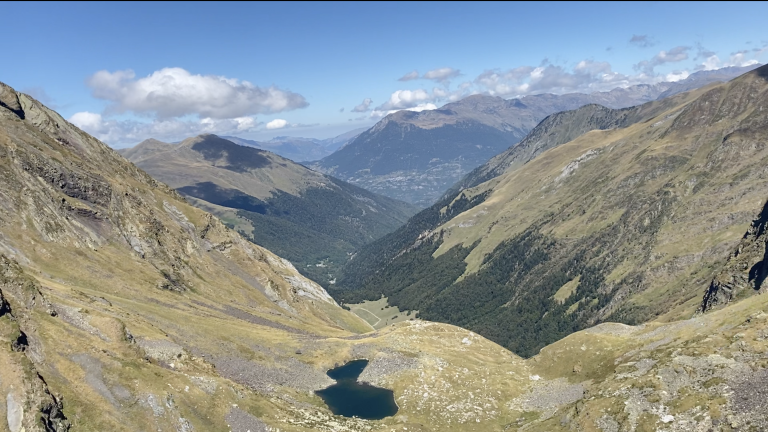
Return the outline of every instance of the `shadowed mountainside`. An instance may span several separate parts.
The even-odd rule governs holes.
[[[123,150],[122,154],[154,177],[170,185],[189,199],[192,204],[215,214],[246,238],[290,260],[305,275],[326,286],[333,283],[338,269],[355,249],[397,228],[417,211],[414,206],[372,193],[355,186],[313,171],[271,152],[237,144],[214,135],[202,135],[184,141],[177,145],[148,140],[131,149]]]

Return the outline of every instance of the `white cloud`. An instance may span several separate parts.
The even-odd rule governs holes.
[[[271,121],[266,124],[266,129],[280,129],[285,127],[289,124],[286,120],[282,119],[276,119]]]
[[[447,89],[443,88],[442,88],[437,87],[433,88],[432,94],[435,99],[441,99],[446,98],[448,97],[450,93]]]
[[[103,126],[103,122],[102,117],[100,114],[88,112],[78,112],[70,117],[69,121],[81,129],[87,132],[94,131],[99,131]]]
[[[172,141],[205,133],[224,134],[242,133],[254,130],[261,125],[254,117],[239,117],[231,119],[221,119],[205,118],[194,121],[185,121],[177,119],[161,120],[156,120],[152,122],[140,122],[129,120],[116,120],[105,118],[100,114],[89,112],[78,112],[71,116],[69,121],[102,141],[114,146],[120,146],[128,144],[134,144],[149,138],[155,138],[161,140]]]
[[[432,103],[424,103],[426,104],[422,104],[415,106],[417,107],[413,107],[406,109],[409,111],[419,112],[427,110],[433,110],[438,109],[436,105]]]
[[[711,55],[710,57],[706,58],[706,59],[701,65],[704,71],[705,70],[714,70],[720,68],[721,62],[718,56],[716,55]]]
[[[667,51],[663,50],[649,60],[642,61],[633,66],[636,71],[642,71],[647,74],[653,74],[655,67],[668,63],[679,62],[688,59],[688,52],[692,48],[685,46],[677,46]]]
[[[597,62],[590,60],[583,60],[574,67],[574,71],[584,73],[595,75],[599,74],[610,73],[612,68],[608,62]]]
[[[398,79],[398,81],[409,81],[414,80],[419,78],[419,74],[418,71],[414,70],[404,75],[404,76]]]
[[[610,63],[588,59],[580,61],[571,67],[551,64],[546,59],[538,66],[522,66],[507,70],[494,69],[485,71],[475,78],[470,89],[464,89],[464,95],[479,92],[502,97],[519,97],[527,95],[545,93],[560,94],[576,92],[589,93],[600,91],[607,91],[639,84],[653,84],[661,82],[673,82],[686,79],[695,68],[682,68],[663,73],[657,73],[654,69],[658,66],[682,62],[690,59],[691,47],[680,46],[661,51],[650,59],[637,63],[634,67],[637,72],[633,74],[625,74],[613,71]],[[731,66],[747,66],[757,64],[754,53],[760,50],[743,51],[733,52],[727,61],[721,61],[716,55],[699,44],[695,60],[704,59],[703,63],[697,69],[711,70]],[[434,95],[441,96],[440,91],[433,91]],[[709,57],[701,57],[709,53]]]
[[[354,107],[351,111],[352,112],[357,112],[357,113],[370,111],[369,110],[373,100],[370,98],[365,98],[362,102],[362,103]]]
[[[678,46],[668,51],[661,51],[654,57],[657,63],[661,64],[671,62],[678,62],[684,60],[688,58],[687,51],[691,48],[682,46]]]
[[[522,66],[505,71],[495,70],[488,70],[482,73],[475,79],[475,83],[492,95],[497,95],[501,96],[522,94],[527,91],[527,85],[523,83],[530,75],[534,68],[529,66]]]
[[[256,120],[255,115],[281,112],[305,107],[309,104],[302,95],[272,86],[259,88],[250,82],[221,76],[193,74],[181,68],[164,68],[139,79],[132,70],[110,72],[103,70],[97,72],[86,80],[94,97],[112,102],[103,113],[80,112],[73,115],[69,120],[87,132],[112,145],[121,145],[135,143],[151,137],[163,140],[176,140],[203,133],[241,133],[255,130],[264,124]],[[132,113],[148,121],[120,120],[109,117],[117,113]],[[277,119],[270,122],[267,128],[300,127],[305,125],[291,125],[285,120]]]
[[[694,48],[682,46],[660,51],[651,58],[635,65],[636,73],[627,75],[613,70],[609,62],[585,59],[570,67],[552,64],[545,59],[539,66],[522,66],[506,70],[495,69],[484,71],[472,81],[466,81],[453,88],[447,83],[432,89],[398,90],[392,93],[387,101],[374,109],[369,118],[379,118],[403,109],[413,110],[434,109],[440,104],[457,100],[472,94],[483,93],[507,98],[546,93],[559,94],[579,92],[584,93],[608,91],[619,88],[626,88],[634,85],[681,81],[689,77],[694,68],[682,68],[671,71],[656,72],[655,67],[691,60],[695,61],[701,58],[707,58],[701,68],[714,69],[729,66],[745,66],[757,64],[756,56],[765,52],[768,48],[734,52],[727,62],[720,61],[718,57],[698,43],[695,58],[691,59],[690,53]],[[425,73],[421,78],[429,77],[438,80],[459,75],[458,71],[451,68],[442,68]],[[635,37],[635,42],[639,44],[643,41]],[[711,57],[700,57],[710,53]]]
[[[460,71],[449,67],[445,67],[428,71],[421,78],[439,82],[444,82],[460,75]]]
[[[389,100],[376,109],[380,111],[385,111],[403,109],[415,107],[422,103],[434,100],[433,96],[425,90],[421,89],[415,90],[398,90],[392,93]]]
[[[419,112],[427,110],[432,110],[437,109],[437,105],[433,103],[425,103],[412,107],[403,109],[385,110],[381,110],[377,109],[371,112],[369,117],[374,119],[383,117],[390,114],[400,111],[408,111]],[[361,117],[361,119],[365,117]]]
[[[589,92],[609,90],[618,87],[624,87],[642,82],[642,77],[631,77],[613,71],[609,63],[590,60],[582,60],[569,70],[562,66],[550,64],[546,60],[539,67],[523,66],[504,71],[500,70],[488,70],[480,74],[474,81],[474,85],[480,90],[492,95],[504,97],[511,97],[540,93],[549,93],[560,94],[574,92]]]
[[[748,51],[744,50],[745,51],[739,51],[731,54],[729,58],[727,66],[738,66],[743,67],[758,64],[758,61],[755,59],[747,59]]]
[[[690,74],[688,71],[683,70],[681,71],[674,71],[664,76],[664,81],[671,82],[676,82],[687,78]]]
[[[203,118],[228,119],[258,114],[279,112],[306,107],[308,103],[302,95],[271,86],[262,88],[245,81],[213,75],[195,75],[181,68],[164,68],[138,80],[132,70],[109,72],[104,70],[97,72],[86,81],[95,97],[113,102],[107,112],[127,112],[155,114],[159,119],[174,118],[192,114]]]
[[[727,61],[722,61],[717,55],[713,55],[705,59],[703,63],[699,65],[699,69],[708,70],[714,70],[727,67],[743,67],[755,65],[759,63],[757,59],[753,58],[747,58],[749,51],[744,50],[732,53],[729,57]]]

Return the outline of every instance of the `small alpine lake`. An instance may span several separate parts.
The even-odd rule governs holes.
[[[348,417],[357,417],[362,419],[377,420],[397,414],[398,407],[394,399],[393,391],[358,382],[357,379],[368,364],[368,360],[362,359],[351,361],[339,367],[330,370],[326,373],[330,378],[334,379],[337,383],[315,393],[322,398],[333,414]]]

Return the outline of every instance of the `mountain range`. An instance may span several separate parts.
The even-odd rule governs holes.
[[[155,178],[174,188],[191,203],[218,216],[231,227],[250,240],[277,253],[295,264],[303,274],[326,286],[335,280],[337,270],[354,250],[396,229],[418,210],[415,206],[373,193],[337,179],[310,170],[285,158],[264,150],[241,145],[214,135],[200,135],[176,144],[163,143],[156,140],[147,140],[132,148],[119,150],[125,157]]]
[[[266,141],[258,141],[232,136],[222,136],[224,138],[241,145],[253,147],[270,151],[291,160],[299,162],[312,161],[318,160],[331,154],[351,141],[368,128],[358,128],[335,137],[322,139],[282,136],[276,137]]]
[[[419,310],[422,318],[455,324],[473,330],[524,356],[534,355],[544,346],[571,333],[605,321],[637,324],[661,317],[675,319],[691,316],[701,305],[701,287],[714,278],[717,269],[722,267],[766,201],[768,154],[765,144],[768,118],[768,67],[763,67],[726,83],[619,110],[593,105],[552,115],[540,123],[525,139],[469,174],[467,178],[436,204],[413,217],[405,226],[358,251],[346,265],[332,294],[340,301],[351,302],[388,296],[390,303],[404,309]],[[734,282],[722,277],[706,304],[722,304]],[[761,266],[751,272],[763,275]],[[744,274],[744,281],[757,277]]]
[[[400,111],[387,116],[370,129],[362,133],[342,148],[318,161],[307,166],[378,193],[426,207],[432,204],[450,187],[472,170],[521,140],[542,120],[552,114],[590,104],[597,104],[616,109],[628,107],[663,98],[715,82],[729,80],[757,66],[726,68],[716,72],[706,71],[697,72],[680,81],[638,85],[590,94],[575,93],[559,95],[543,94],[508,100],[503,98],[484,95],[475,95],[445,105],[439,109],[418,112]]]
[[[375,293],[367,278],[377,278],[395,302],[420,293],[425,315],[436,314],[435,303],[451,306],[460,320],[475,315],[466,328],[416,318],[377,329],[338,305],[322,287],[303,277],[287,260],[245,240],[213,215],[189,204],[185,198],[31,97],[0,83],[0,397],[0,424],[10,432],[125,431],[315,431],[332,432],[752,430],[768,429],[766,346],[768,318],[763,283],[766,273],[766,128],[768,69],[762,68],[731,82],[622,111],[590,106],[546,120],[519,146],[520,157],[507,153],[476,177],[393,233],[375,242],[383,253],[366,246],[349,262],[360,264],[361,289]],[[361,357],[370,361],[359,380],[392,390],[398,413],[376,421],[337,415],[313,392],[335,384],[325,371]],[[523,358],[488,339],[473,328],[507,344],[504,334],[521,335],[508,319],[546,340],[554,332],[568,335],[536,351],[534,343],[508,343],[529,358]],[[230,171],[245,169],[252,160],[222,156],[214,161]],[[605,322],[579,330],[593,318],[644,321],[639,326]],[[397,293],[390,280],[416,280]],[[480,311],[497,317],[496,328],[488,322]],[[218,145],[201,151],[213,159]],[[165,144],[150,141],[147,154]]]

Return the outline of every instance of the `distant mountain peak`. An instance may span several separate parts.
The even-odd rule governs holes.
[[[681,81],[634,85],[603,92],[556,94],[539,94],[510,99],[484,94],[471,95],[457,101],[448,103],[437,109],[418,112],[403,110],[387,115],[371,128],[332,154],[312,164],[312,168],[332,175],[382,194],[426,206],[431,204],[462,177],[491,158],[513,146],[548,116],[592,104],[614,109],[636,106],[695,89],[717,81],[725,81],[753,67],[713,71],[701,71]]]
[[[224,136],[224,138],[241,145],[267,150],[293,161],[300,162],[318,160],[330,154],[339,148],[345,145],[367,128],[353,130],[332,138],[322,139],[300,137],[280,136],[275,137],[267,141],[259,141],[233,136]]]

